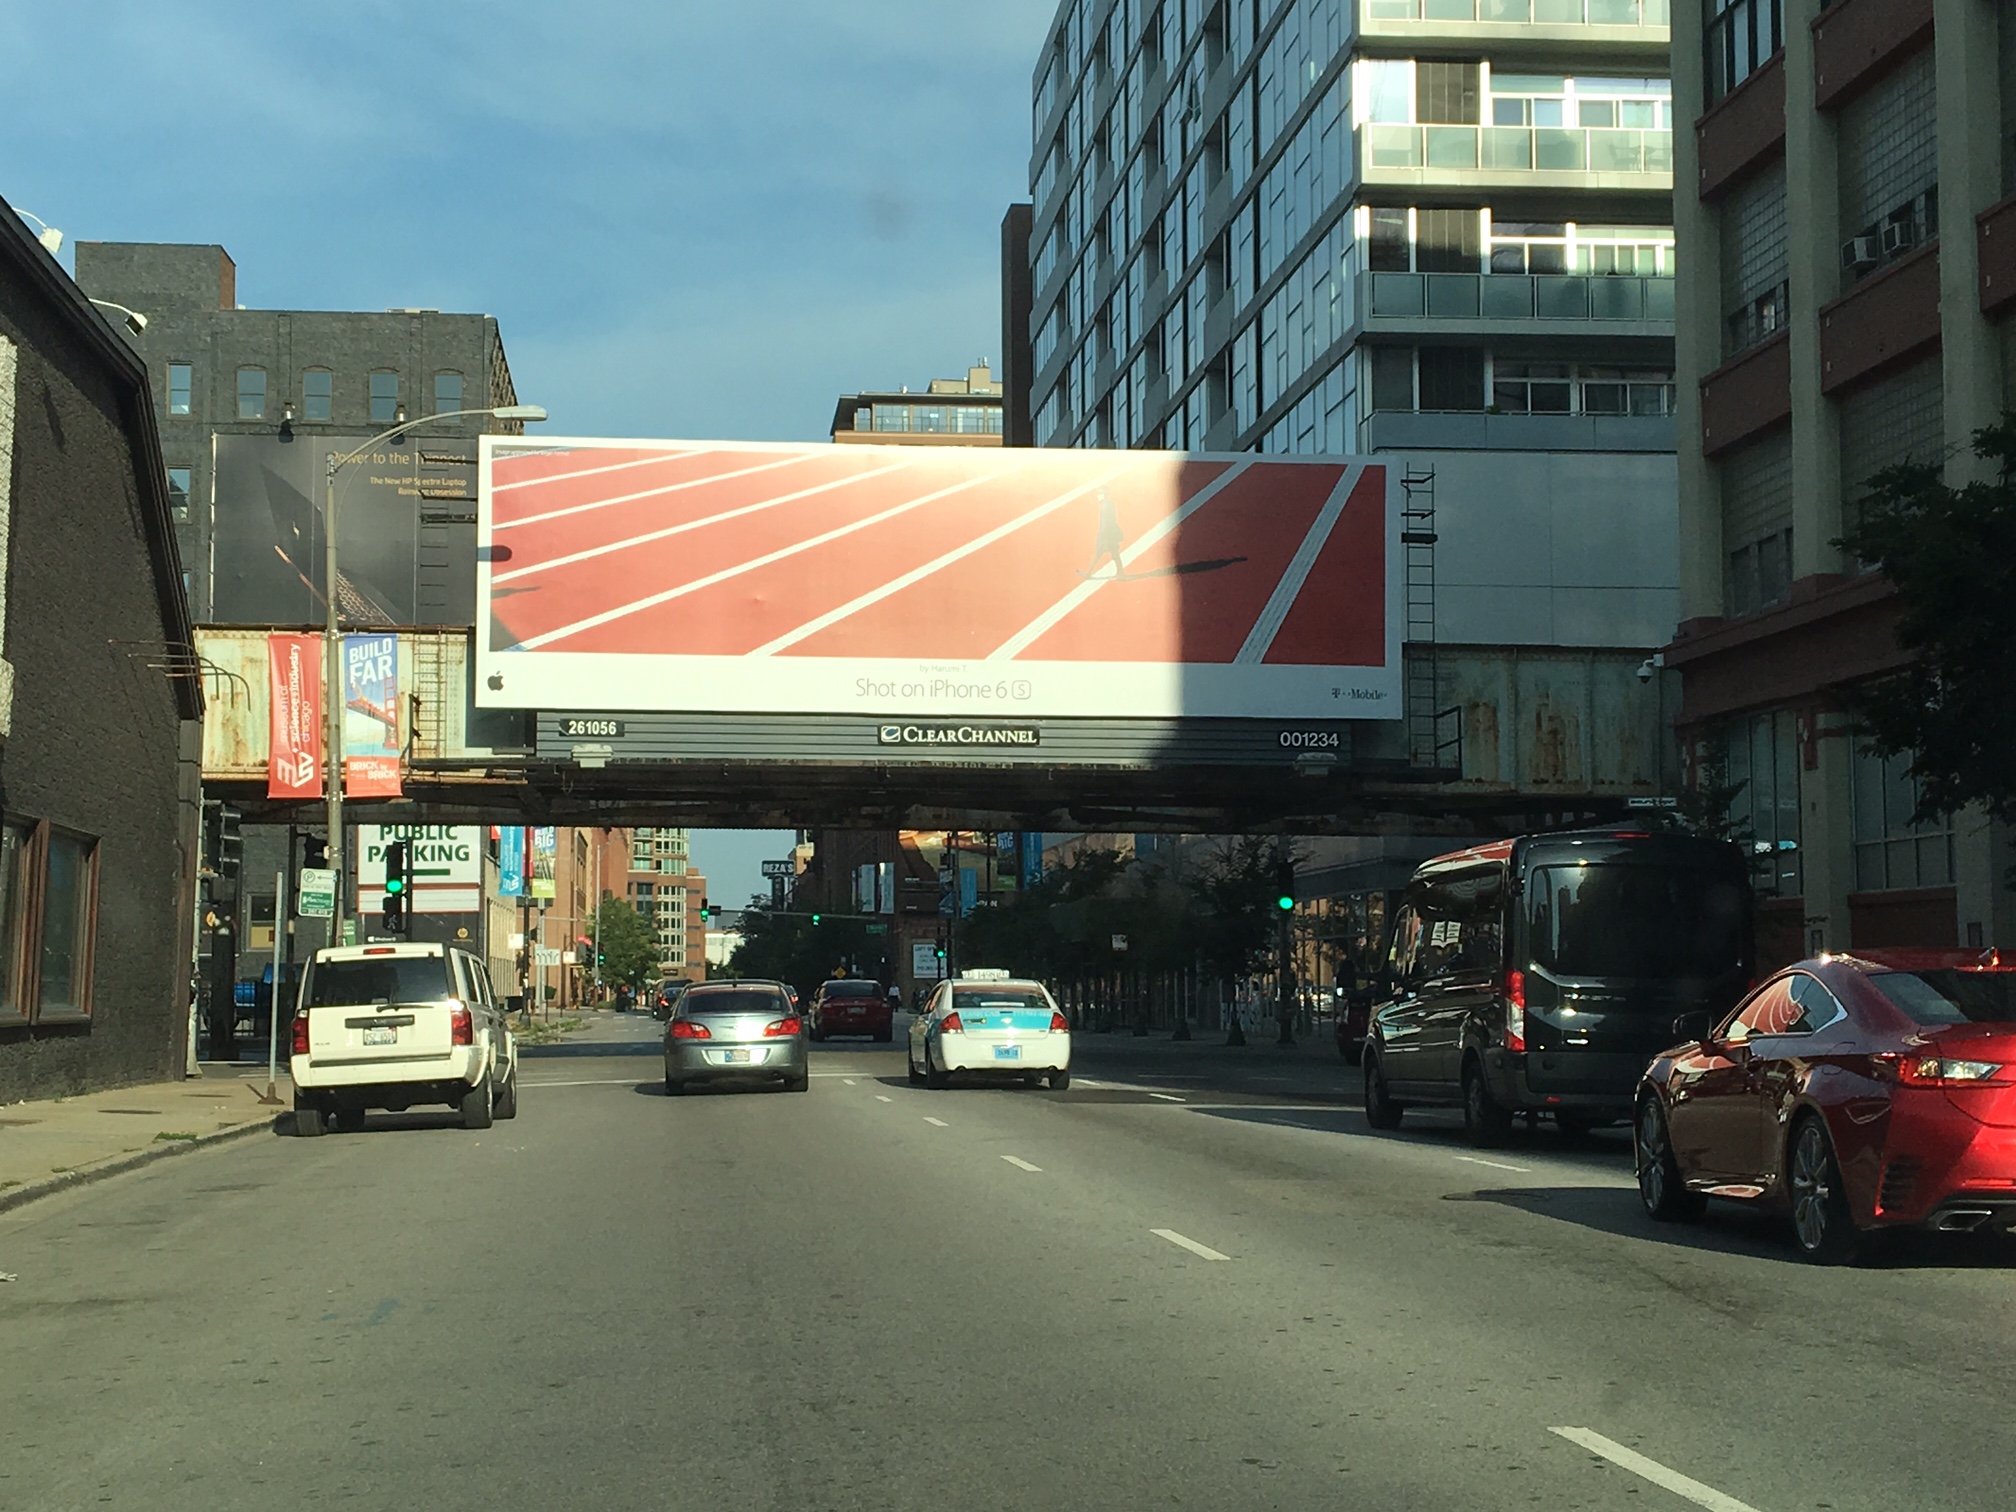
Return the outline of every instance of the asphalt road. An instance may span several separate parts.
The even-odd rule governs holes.
[[[440,1115],[374,1116],[362,1135],[242,1141],[39,1202],[1,1219],[0,1378],[0,1508],[215,1512],[286,1505],[514,1509],[1445,1508],[1972,1510],[2007,1504],[2016,1454],[2016,1247],[1982,1239],[1907,1246],[1876,1267],[1831,1272],[1802,1265],[1762,1221],[1725,1213],[1699,1229],[1656,1229],[1638,1215],[1622,1134],[1574,1147],[1543,1130],[1483,1157],[1463,1146],[1452,1119],[1413,1119],[1399,1136],[1366,1132],[1345,1070],[1317,1059],[1082,1036],[1072,1090],[908,1087],[899,1046],[819,1046],[811,1092],[661,1096],[654,1024],[636,1019],[525,1062],[521,1118],[472,1135]]]

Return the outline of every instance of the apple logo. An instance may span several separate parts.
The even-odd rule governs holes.
[[[494,672],[487,678],[487,686],[494,691],[501,691],[504,686],[504,680],[501,672]]]

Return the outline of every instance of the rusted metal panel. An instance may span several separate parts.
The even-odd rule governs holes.
[[[1660,792],[1660,770],[1671,738],[1662,708],[1659,679],[1638,676],[1648,652],[1628,649],[1580,650],[1515,647],[1444,647],[1438,656],[1446,703],[1463,711],[1463,777],[1449,787],[1460,791],[1617,797],[1653,796]]]
[[[205,781],[253,781],[263,779],[268,763],[270,706],[267,652],[268,629],[253,627],[211,627],[196,630],[197,649],[205,668],[206,714],[204,724],[203,768]],[[466,631],[399,631],[403,746],[409,758],[428,759],[487,756],[490,751],[468,745],[470,641]]]

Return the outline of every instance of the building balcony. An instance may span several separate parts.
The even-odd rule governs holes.
[[[1674,335],[1675,303],[1673,278],[1607,274],[1554,275],[1373,272],[1360,279],[1360,317],[1367,329],[1388,331],[1465,330],[1540,335],[1619,335],[1670,338]]]
[[[1359,128],[1361,176],[1366,185],[1460,188],[1542,188],[1575,191],[1639,191],[1668,195],[1672,193],[1673,155],[1670,131],[1619,128],[1517,127],[1370,123]]]
[[[1557,49],[1566,43],[1581,53],[1664,63],[1669,45],[1671,0],[1360,0],[1359,30],[1363,38],[1432,45],[1444,42],[1484,43],[1497,56],[1517,57],[1522,50]]]
[[[1535,415],[1458,412],[1379,411],[1367,417],[1363,431],[1365,446],[1373,452],[1455,450],[1542,452],[1671,453],[1677,448],[1674,417],[1615,415]]]

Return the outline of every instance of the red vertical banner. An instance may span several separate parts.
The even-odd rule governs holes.
[[[269,635],[269,798],[314,798],[322,796],[322,708],[320,662],[322,642],[318,636],[278,633]]]

